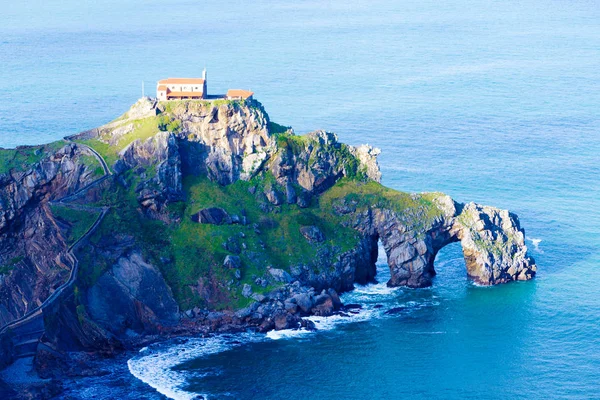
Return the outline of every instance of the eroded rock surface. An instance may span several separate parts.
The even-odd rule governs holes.
[[[521,227],[517,216],[507,211],[474,203],[462,204],[454,202],[449,196],[440,195],[433,199],[440,213],[430,220],[423,218],[426,224],[417,228],[406,223],[405,218],[392,210],[383,208],[371,208],[356,215],[354,227],[375,240],[381,239],[386,253],[391,274],[388,286],[429,287],[435,274],[434,263],[435,257],[440,249],[452,242],[460,242],[462,247],[469,278],[481,285],[492,285],[511,281],[532,279],[537,269],[534,259],[527,255],[527,248],[524,242],[524,231]]]
[[[41,161],[24,170],[0,174],[0,265],[5,270],[0,273],[0,326],[16,319],[37,306],[64,282],[69,273],[68,268],[57,261],[58,255],[66,249],[67,245],[59,226],[53,217],[47,202],[72,194],[94,180],[94,167],[81,161],[83,157],[91,157],[91,152],[75,143],[65,144],[51,152],[43,148],[38,149],[46,154]]]

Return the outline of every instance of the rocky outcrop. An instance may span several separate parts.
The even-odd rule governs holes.
[[[135,140],[121,151],[114,168],[116,174],[121,174],[128,170],[133,169],[144,175],[145,179],[135,188],[138,195],[138,200],[146,212],[155,218],[161,219],[165,218],[166,207],[169,203],[183,200],[181,164],[178,142],[174,134],[167,132],[158,132],[153,136],[145,141]]]
[[[159,330],[161,326],[171,326],[179,322],[179,310],[170,290],[159,271],[153,266],[144,261],[140,253],[136,251],[131,251],[118,259],[111,269],[103,274],[87,293],[86,310],[92,319],[102,327],[113,334],[118,335],[155,332]]]
[[[173,106],[169,113],[174,118],[180,121],[182,126],[181,142],[183,167],[184,173],[205,174],[212,180],[224,185],[232,183],[239,179],[248,179],[259,170],[274,148],[274,141],[268,131],[268,117],[258,102],[249,102],[245,105],[233,104],[216,104],[197,102],[183,102]]]
[[[475,282],[482,285],[490,285],[518,280],[528,280],[535,276],[537,268],[533,259],[527,255],[527,248],[524,243],[525,235],[516,214],[488,206],[483,206],[473,203],[468,203],[463,207],[459,215],[455,217],[454,224],[452,231],[461,244],[469,277]]]
[[[435,275],[434,263],[435,257],[441,248],[452,242],[460,242],[462,247],[469,278],[479,285],[491,285],[518,280],[527,280],[535,276],[537,268],[533,259],[527,255],[527,248],[524,242],[524,232],[516,215],[503,210],[471,203],[464,205],[453,201],[449,196],[437,195],[434,199],[438,212],[434,218],[421,217],[420,221],[426,224],[416,227],[406,222],[405,215],[401,215],[391,209],[372,207],[355,215],[354,227],[373,240],[381,239],[386,253],[391,275],[388,285],[393,286],[423,287],[430,286]]]
[[[233,222],[232,219],[227,212],[223,209],[219,207],[211,207],[200,210],[196,213],[192,215],[192,220],[199,223],[204,224],[211,224],[215,225],[230,224]]]
[[[275,177],[278,183],[286,188],[295,185],[309,193],[321,193],[328,189],[342,177],[354,177],[362,175],[366,178],[379,182],[381,177],[376,158],[380,151],[367,145],[356,148],[339,142],[336,134],[320,130],[308,134],[302,137],[291,136],[282,138],[279,144],[278,151],[269,164],[269,170]]]
[[[69,273],[68,268],[57,261],[58,255],[65,250],[67,246],[60,227],[52,216],[47,202],[72,194],[94,180],[94,166],[83,161],[83,157],[91,157],[89,150],[71,142],[53,151],[42,149],[47,154],[41,161],[22,171],[13,170],[9,173],[0,175],[0,266],[4,267],[0,273],[0,326],[16,319],[37,306],[64,282]]]

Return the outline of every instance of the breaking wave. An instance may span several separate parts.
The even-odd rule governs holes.
[[[340,299],[349,307],[344,311],[330,317],[312,316],[306,318],[314,323],[316,331],[301,329],[273,330],[265,334],[251,333],[220,335],[207,338],[188,339],[180,343],[163,343],[141,349],[137,355],[128,360],[128,367],[131,374],[167,397],[178,400],[188,400],[203,396],[210,399],[210,393],[192,393],[183,389],[190,375],[190,371],[178,371],[174,367],[191,360],[229,350],[247,343],[255,343],[268,340],[288,340],[306,337],[334,329],[339,325],[366,321],[375,318],[382,318],[396,313],[396,311],[405,312],[425,306],[440,304],[433,302],[420,303],[413,301],[398,302],[397,298],[403,289],[387,287],[386,282],[390,275],[385,260],[378,260],[377,276],[382,282],[356,287],[353,291],[343,294]],[[218,373],[212,370],[193,373],[195,377]]]

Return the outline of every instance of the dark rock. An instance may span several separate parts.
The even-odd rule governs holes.
[[[314,226],[304,226],[300,228],[301,235],[302,234],[309,242],[314,243],[323,242],[325,239],[324,235],[320,229],[318,227]]]
[[[236,254],[240,254],[241,250],[241,246],[240,243],[239,238],[234,236],[235,237],[230,237],[225,244],[225,248],[230,252]]]
[[[309,313],[311,310],[313,306],[313,301],[309,295],[305,293],[301,293],[294,296],[293,298],[300,309],[305,313]]]
[[[301,326],[307,330],[311,331],[315,331],[316,329],[316,327],[313,321],[302,319],[300,322]]]
[[[273,318],[275,327],[276,330],[287,329],[295,329],[299,327],[300,323],[299,318],[284,311],[279,311],[281,312],[277,312]]]
[[[386,311],[385,314],[389,315],[393,315],[402,313],[408,309],[405,307],[396,307]]]
[[[268,285],[268,281],[266,279],[262,278],[258,277],[260,278],[256,278],[254,282],[255,282],[256,285],[263,287],[267,287]]]
[[[313,314],[321,316],[328,316],[332,315],[335,309],[331,296],[325,293],[315,296],[314,302],[314,306],[311,310]]]
[[[351,303],[349,304],[344,305],[344,309],[348,310],[355,309],[362,309],[363,306],[360,304]]]
[[[192,220],[195,222],[206,224],[222,225],[227,224],[227,225],[232,223],[231,217],[228,214],[224,209],[217,207],[211,207],[200,210],[198,213],[192,215]]]
[[[343,305],[340,298],[338,294],[333,288],[329,288],[327,292],[332,299],[334,310],[339,310],[342,306]]]
[[[306,208],[310,206],[311,200],[311,195],[309,191],[303,190],[297,197],[297,205],[301,208]]]
[[[291,314],[293,314],[297,313],[298,309],[298,305],[293,302],[285,300],[284,307],[287,312]]]
[[[226,267],[230,269],[240,269],[241,267],[241,261],[240,257],[231,255],[227,255],[224,260],[223,265]]]
[[[280,192],[276,189],[275,188],[271,188],[269,189],[265,189],[265,194],[269,202],[274,205],[281,205],[283,202],[282,196]]]

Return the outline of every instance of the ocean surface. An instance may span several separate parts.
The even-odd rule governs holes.
[[[211,399],[414,399],[600,398],[600,7],[597,1],[522,0],[441,2],[428,0],[321,1],[115,1],[35,1],[3,3],[0,37],[0,147],[47,142],[106,123],[122,113],[142,95],[142,80],[147,94],[153,95],[156,80],[171,76],[197,76],[207,67],[209,93],[221,93],[230,88],[252,89],[275,122],[293,126],[298,134],[321,128],[337,132],[341,140],[353,144],[367,143],[382,148],[380,163],[385,184],[404,191],[444,191],[460,201],[475,201],[509,209],[519,214],[530,251],[539,266],[537,279],[489,288],[477,287],[468,282],[459,244],[449,246],[437,256],[434,286],[423,290],[387,289],[385,257],[379,259],[379,284],[365,286],[343,296],[345,301],[364,304],[360,313],[348,318],[315,319],[319,332],[291,332],[188,339],[159,344],[113,361],[111,376],[72,381],[66,396],[73,398],[190,398],[201,393]]]

